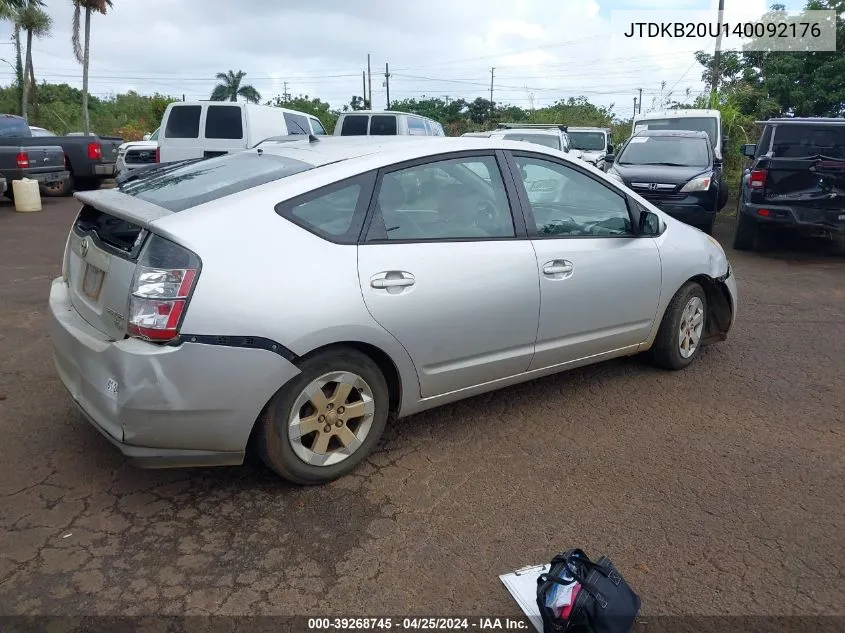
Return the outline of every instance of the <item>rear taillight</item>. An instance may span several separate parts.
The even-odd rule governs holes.
[[[88,158],[92,160],[100,160],[102,157],[102,147],[100,143],[96,142],[92,142],[87,145]]]
[[[153,234],[145,246],[138,263],[133,280],[129,304],[129,335],[153,341],[168,341],[176,338],[192,292],[201,268],[201,263],[197,255],[183,247]]]
[[[753,170],[750,175],[749,184],[750,187],[756,189],[761,189],[765,187],[767,171],[765,170]]]
[[[160,149],[157,147],[155,151],[155,163],[160,163]]]
[[[16,158],[17,167],[20,169],[24,169],[29,168],[30,164],[28,153],[25,151],[18,151]]]

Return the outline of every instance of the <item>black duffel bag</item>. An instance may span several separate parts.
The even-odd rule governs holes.
[[[603,556],[596,562],[592,562],[582,549],[571,549],[553,558],[548,572],[541,574],[537,581],[537,604],[542,617],[544,633],[630,633],[641,605],[641,600],[628,584],[609,558]],[[572,580],[563,580],[568,575],[581,585],[566,619],[559,618],[552,609],[546,606],[547,596],[557,585],[568,585]]]

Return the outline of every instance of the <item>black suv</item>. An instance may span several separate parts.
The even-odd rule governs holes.
[[[642,130],[629,139],[616,156],[608,154],[605,161],[612,164],[607,175],[621,181],[632,190],[669,215],[711,235],[718,210],[722,163],[715,155],[708,134],[702,131],[671,130]]]
[[[817,118],[785,118],[766,120],[759,143],[743,146],[743,154],[751,160],[742,179],[734,245],[737,250],[754,250],[761,227],[784,229],[807,235],[832,235],[845,233],[845,119]]]

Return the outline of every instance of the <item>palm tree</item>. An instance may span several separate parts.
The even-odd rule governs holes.
[[[17,87],[22,107],[24,77],[21,42],[21,29],[18,20],[18,12],[26,5],[26,0],[0,0],[0,20],[12,22],[14,31],[13,36],[16,52],[16,75]]]
[[[92,12],[96,12],[105,15],[108,9],[112,7],[112,0],[72,0],[74,8],[72,31],[72,41],[75,58],[83,65],[83,86],[82,90],[83,130],[85,135],[89,135],[88,88],[88,75],[90,56],[90,24]],[[84,31],[84,48],[80,42],[81,16],[83,8],[85,12]]]
[[[33,37],[42,37],[49,34],[52,26],[52,19],[42,8],[43,4],[42,0],[25,0],[24,6],[17,11],[16,26],[26,33],[26,65],[24,69],[21,104],[23,117],[28,120],[28,114],[29,92],[31,87],[34,100],[36,87],[32,55],[32,43]]]
[[[242,80],[246,76],[245,72],[240,70],[236,73],[230,69],[227,73],[217,73],[216,78],[222,82],[215,87],[211,95],[211,100],[216,101],[236,101],[239,96],[244,98],[247,102],[254,103],[258,103],[261,98],[260,94],[252,85],[241,85]]]

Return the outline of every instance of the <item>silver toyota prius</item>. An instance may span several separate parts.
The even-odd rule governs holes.
[[[253,149],[219,157],[162,165],[111,190],[76,193],[82,206],[68,235],[61,276],[53,281],[49,299],[55,366],[72,399],[90,422],[129,458],[142,467],[241,464],[250,446],[279,474],[298,484],[316,484],[343,476],[368,455],[391,420],[524,381],[616,357],[647,353],[658,366],[675,371],[690,365],[705,345],[724,340],[735,319],[737,298],[734,275],[722,247],[708,235],[671,218],[593,166],[541,145],[486,138],[305,138],[266,140]]]

